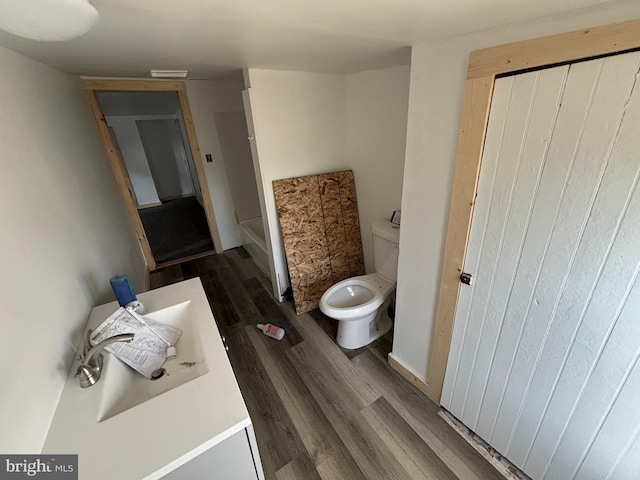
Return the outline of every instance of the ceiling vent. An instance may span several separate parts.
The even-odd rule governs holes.
[[[188,71],[186,70],[150,70],[149,75],[154,78],[186,78]]]

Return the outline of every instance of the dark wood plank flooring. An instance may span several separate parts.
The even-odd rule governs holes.
[[[267,291],[270,284],[243,249],[239,248],[154,272],[151,277],[152,289],[199,275],[203,284],[219,329],[229,348],[228,354],[253,422],[265,474],[268,480],[328,479],[392,479],[495,480],[504,478],[450,427],[438,414],[438,407],[389,367],[385,358],[391,350],[392,335],[388,335],[366,347],[352,351],[342,349],[334,342],[337,323],[317,310],[297,317],[292,301],[278,304]],[[285,339],[278,341],[265,336],[255,327],[256,323],[272,323],[286,329]]]

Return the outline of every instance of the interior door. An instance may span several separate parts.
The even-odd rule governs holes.
[[[640,88],[636,85],[640,67],[640,53],[636,52],[501,78],[496,81],[464,271],[473,275],[471,285],[461,288],[441,404],[533,479],[635,479],[640,471],[640,282],[636,281],[640,270]]]

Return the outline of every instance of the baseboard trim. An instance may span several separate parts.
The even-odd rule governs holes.
[[[392,369],[399,373],[404,378],[407,380],[433,401],[436,401],[431,396],[429,386],[427,381],[423,379],[414,371],[391,353],[388,353],[388,362]]]
[[[172,195],[173,196],[160,197],[161,202],[164,202],[182,198],[188,198],[193,197],[196,195],[193,193],[184,193],[186,194]]]
[[[138,205],[137,208],[138,210],[155,207],[160,206],[162,206],[162,202],[153,202],[148,204]]]

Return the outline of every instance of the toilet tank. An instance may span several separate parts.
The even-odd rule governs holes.
[[[395,283],[397,280],[398,254],[399,236],[399,227],[391,222],[385,220],[381,220],[373,223],[371,227],[373,238],[373,251],[375,271],[385,279]]]

